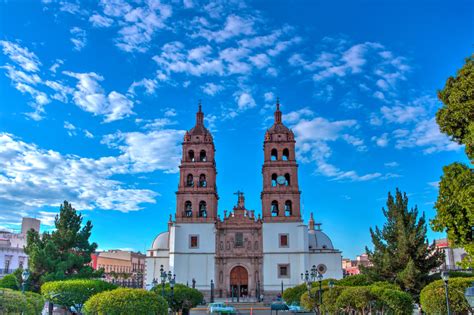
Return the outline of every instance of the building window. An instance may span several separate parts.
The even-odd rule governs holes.
[[[243,233],[238,232],[238,233],[235,234],[235,247],[243,247]]]
[[[287,161],[289,158],[289,151],[286,147],[283,151],[282,158],[282,160]]]
[[[186,185],[188,187],[193,187],[194,185],[193,176],[192,174],[188,174],[187,176]]]
[[[192,205],[191,201],[186,201],[185,204],[185,216],[188,217],[192,217]]]
[[[288,264],[279,264],[278,267],[278,277],[281,278],[289,278],[290,276],[290,265]]]
[[[199,206],[199,217],[207,217],[207,213],[206,202],[204,201],[200,201]]]
[[[271,216],[273,217],[277,217],[279,215],[278,202],[275,200],[271,202]]]
[[[291,216],[292,214],[292,202],[289,200],[288,199],[285,203],[285,216]]]
[[[290,174],[287,173],[284,175],[285,179],[285,186],[289,186],[290,184]]]
[[[199,248],[199,239],[198,235],[190,235],[189,246],[189,248]]]
[[[196,161],[195,160],[195,157],[193,149],[192,151],[191,149],[188,153],[188,160],[192,162]]]
[[[202,187],[207,187],[206,175],[205,174],[201,174],[199,178],[199,186]]]
[[[276,187],[277,185],[277,173],[276,175],[275,173],[271,175],[271,185],[272,187]]]
[[[289,247],[289,234],[279,234],[279,247],[283,248],[288,247]]]
[[[207,161],[206,152],[207,151],[201,150],[200,153],[200,161],[203,162]]]
[[[272,149],[271,152],[271,159],[272,161],[276,161],[278,158],[278,156],[277,149]]]

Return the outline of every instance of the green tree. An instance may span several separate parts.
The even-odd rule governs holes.
[[[464,247],[468,254],[461,263],[464,268],[474,268],[474,249],[473,238],[474,216],[474,171],[464,164],[460,163],[453,163],[443,168],[443,175],[440,182],[438,198],[435,204],[437,212],[436,217],[430,222],[433,230],[441,232],[446,230],[448,239],[452,246]]]
[[[165,294],[164,298],[166,299],[169,306],[172,310],[177,312],[182,311],[186,313],[192,308],[196,306],[202,302],[204,297],[202,293],[196,289],[194,289],[182,284],[175,284],[172,294],[172,292],[168,282],[165,287]],[[162,288],[160,284],[152,289],[155,293],[161,297],[162,293]]]
[[[445,289],[443,280],[439,280],[432,282],[422,289],[420,296],[420,302],[423,310],[428,314],[447,314],[447,310],[445,298]],[[448,293],[449,297],[451,311],[457,314],[466,314],[469,309],[469,305],[464,295],[465,290],[473,284],[474,277],[469,278],[449,278],[449,289]]]
[[[443,102],[443,107],[439,109],[436,115],[436,119],[441,131],[452,137],[452,140],[458,143],[466,145],[466,153],[471,160],[474,159],[474,59],[472,55],[471,57],[467,58],[465,64],[457,73],[455,77],[449,77],[443,89],[438,92],[438,98]]]
[[[42,283],[53,280],[60,280],[70,278],[86,278],[98,276],[91,267],[87,265],[91,260],[91,255],[97,247],[97,243],[90,243],[89,238],[91,234],[92,226],[90,220],[82,227],[82,215],[77,213],[70,203],[66,201],[60,206],[60,212],[55,218],[55,229],[52,233],[44,232],[40,238],[39,233],[33,230],[28,231],[25,251],[29,256],[29,267],[31,274],[29,282],[33,289],[37,291]]]
[[[371,227],[370,231],[374,248],[373,250],[365,249],[373,266],[363,268],[363,272],[374,280],[381,280],[395,283],[400,286],[403,290],[409,292],[416,298],[427,280],[429,271],[441,265],[443,260],[444,254],[438,251],[432,246],[428,245],[426,234],[427,230],[424,213],[418,219],[418,210],[416,206],[410,210],[408,208],[408,197],[397,189],[394,198],[389,191],[387,202],[387,209],[383,208],[382,211],[387,220],[382,229],[376,227],[374,231]]]

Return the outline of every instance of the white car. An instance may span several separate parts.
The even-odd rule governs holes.
[[[236,312],[235,308],[233,306],[227,305],[223,303],[210,303],[208,306],[208,314],[235,314]]]

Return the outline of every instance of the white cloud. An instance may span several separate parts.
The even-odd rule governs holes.
[[[84,134],[86,137],[91,139],[94,138],[94,135],[89,131],[85,129],[83,130],[84,132]]]
[[[15,209],[31,209],[46,206],[58,206],[64,199],[72,202],[74,207],[80,210],[95,208],[117,210],[125,212],[139,210],[142,203],[155,203],[156,192],[146,189],[129,188],[119,181],[110,179],[114,174],[121,174],[129,172],[127,156],[111,157],[104,157],[97,159],[93,159],[70,155],[63,155],[56,151],[42,149],[35,145],[26,143],[9,134],[2,133],[0,137],[0,202],[3,206],[0,211],[11,211],[10,206],[15,205]]]
[[[376,136],[374,136],[370,139],[375,142],[377,146],[381,147],[385,147],[387,146],[389,141],[388,137],[388,133],[384,133],[378,137]]]
[[[298,111],[289,113],[283,117],[285,122],[290,122],[290,126],[294,132],[296,140],[298,144],[297,151],[298,158],[301,162],[306,163],[314,162],[316,166],[316,173],[329,177],[333,180],[367,181],[382,177],[381,173],[377,172],[360,175],[355,170],[345,171],[328,162],[332,154],[332,150],[328,143],[339,140],[343,140],[357,148],[357,150],[362,151],[366,150],[363,140],[346,132],[352,131],[358,127],[357,121],[351,120],[330,121],[321,117],[312,117],[315,113],[305,108]]]
[[[63,74],[78,79],[76,89],[73,94],[73,99],[76,105],[82,109],[95,115],[105,115],[104,123],[122,119],[133,114],[133,102],[124,95],[112,90],[107,96],[98,82],[103,80],[103,77],[93,72],[87,73],[77,73],[66,71]]]
[[[136,173],[143,172],[151,172],[157,170],[161,170],[167,173],[173,173],[178,172],[178,166],[180,162],[181,154],[181,148],[180,144],[184,135],[184,131],[180,130],[163,130],[153,130],[147,133],[136,132],[118,133],[105,136],[102,142],[113,148],[117,148],[121,152],[123,157],[129,160],[131,164],[131,170]]]
[[[398,129],[393,132],[393,135],[396,139],[396,147],[397,149],[418,147],[423,148],[423,152],[427,154],[444,151],[454,151],[458,150],[462,147],[451,140],[445,135],[441,133],[434,117],[427,120],[423,120],[417,123],[414,129],[410,130],[402,129]]]
[[[256,103],[251,94],[250,94],[246,92],[242,92],[238,97],[237,101],[238,109],[240,110],[244,110],[255,107],[256,105]]]
[[[157,81],[155,80],[145,78],[137,82],[133,82],[130,87],[129,86],[128,92],[132,94],[136,94],[135,90],[139,87],[144,89],[146,94],[150,95],[155,93],[156,89],[157,89],[158,85]]]
[[[425,108],[421,106],[395,106],[389,107],[384,105],[380,110],[382,115],[384,119],[391,123],[405,123],[410,122],[417,121],[426,114]]]
[[[95,14],[89,17],[89,22],[91,22],[94,27],[108,27],[112,25],[113,23],[113,19],[110,18],[99,14]]]
[[[266,102],[270,102],[274,100],[275,97],[273,92],[266,92],[264,95],[264,99]]]
[[[208,95],[213,96],[215,95],[224,89],[225,88],[221,85],[219,85],[212,83],[206,83],[201,87],[204,93]]]
[[[65,121],[64,124],[64,128],[67,129],[68,133],[69,136],[73,136],[76,135],[76,129],[77,129],[74,125],[67,121]]]
[[[31,72],[37,72],[41,63],[38,58],[34,53],[29,51],[28,48],[24,47],[12,42],[2,40],[0,43],[3,49],[3,53],[9,57],[13,61],[26,71]]]
[[[390,162],[387,162],[383,164],[387,167],[395,167],[399,166],[399,163],[398,163],[394,161]]]
[[[75,27],[70,30],[70,32],[73,37],[70,39],[74,46],[74,50],[79,51],[83,49],[86,45],[87,41],[86,35],[86,31],[78,27]]]
[[[210,41],[223,42],[231,38],[236,37],[242,35],[252,35],[254,32],[254,23],[253,19],[249,18],[245,18],[232,14],[227,17],[224,26],[221,30],[215,31],[210,30],[203,27],[196,33],[193,35],[196,37],[203,37]]]

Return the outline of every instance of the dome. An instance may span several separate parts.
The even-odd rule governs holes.
[[[316,250],[314,249],[321,250],[333,250],[334,248],[332,242],[328,236],[320,230],[311,230],[308,232],[309,248],[311,250]]]
[[[151,250],[165,250],[169,249],[169,232],[163,232],[159,234],[158,234],[154,241],[153,242]]]

